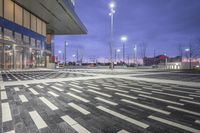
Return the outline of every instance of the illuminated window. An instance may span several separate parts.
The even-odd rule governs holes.
[[[3,14],[3,0],[0,0],[0,15],[2,18]]]
[[[35,47],[35,45],[36,43],[34,38],[31,38],[31,46],[34,47]]]
[[[22,41],[22,35],[19,33],[15,32],[15,40],[20,41]]]
[[[8,29],[5,29],[4,27],[4,39],[6,40],[13,41],[13,31],[12,31]]]
[[[9,19],[7,20],[13,21],[14,15],[14,3],[10,0],[4,0],[4,18]]]
[[[29,41],[29,36],[25,36],[24,34],[23,38],[23,42],[24,40],[25,45],[28,45],[30,40]]]
[[[15,22],[20,25],[22,25],[22,16],[23,12],[21,11],[23,11],[21,7],[16,4],[15,5]]]

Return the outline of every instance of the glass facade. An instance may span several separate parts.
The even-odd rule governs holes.
[[[22,69],[40,67],[44,67],[45,65],[45,55],[46,55],[44,47],[46,35],[46,24],[45,22],[22,7],[18,5],[11,0],[0,0],[0,19],[6,23],[0,24],[0,69]]]

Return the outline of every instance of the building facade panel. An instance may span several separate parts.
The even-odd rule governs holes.
[[[30,29],[30,13],[28,11],[24,10],[23,13],[23,26],[29,29]]]
[[[15,18],[15,23],[18,23],[16,24],[22,25],[23,20],[22,22],[23,16],[23,11],[22,7],[18,6],[20,5],[15,4],[14,11],[15,9],[14,13],[15,15],[14,20]]]
[[[3,15],[3,0],[0,0],[0,17],[4,16]]]
[[[35,32],[37,31],[37,26],[36,28],[37,24],[36,26],[37,22],[37,18],[33,15],[31,13],[31,30]]]
[[[14,19],[14,2],[10,0],[4,0],[4,18],[9,19],[7,20],[13,21]]]

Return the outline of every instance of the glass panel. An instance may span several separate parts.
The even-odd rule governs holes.
[[[4,61],[5,61],[4,64],[4,69],[12,69],[13,67],[13,56],[14,58],[13,50],[11,45],[4,45],[4,56],[5,54]]]
[[[0,27],[0,39],[2,39],[2,27]]]
[[[9,19],[7,20],[13,21],[14,13],[14,3],[10,0],[4,0],[4,18]]]
[[[24,35],[23,38],[25,40],[23,40],[25,44],[25,45],[29,45],[30,42],[29,37]]]
[[[22,8],[16,4],[15,5],[15,22],[20,25],[22,25]]]
[[[29,30],[30,28],[30,13],[28,11],[24,10],[24,19],[23,17],[24,21],[24,27],[28,28]]]
[[[3,44],[0,43],[0,69],[3,69]]]
[[[14,63],[14,68],[17,69],[22,69],[23,63],[23,52],[24,54],[23,49],[22,47],[15,47],[14,55],[15,53],[14,60],[15,60]]]
[[[34,38],[31,38],[31,47],[35,48],[36,44],[36,42]]]
[[[7,29],[4,28],[4,39],[9,41],[13,41],[13,32],[11,30]]]
[[[35,47],[40,48],[41,48],[41,41],[39,40],[37,40],[37,46]]]
[[[21,42],[22,40],[22,35],[19,33],[15,32],[15,39],[17,42]]]

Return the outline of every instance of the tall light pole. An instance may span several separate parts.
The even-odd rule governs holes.
[[[58,52],[59,56],[59,60],[61,63],[61,55],[62,51],[60,50]]]
[[[67,40],[66,42],[65,40],[64,49],[64,57],[65,63],[64,61],[65,65],[66,67],[66,48],[68,44]]]
[[[123,36],[122,35],[121,40],[123,44],[123,65],[125,65],[125,44],[127,40],[127,36]]]
[[[189,52],[189,60],[190,66],[189,66],[191,70],[192,66],[192,58],[191,60],[192,56],[191,47],[190,48],[186,48],[185,51],[188,52]],[[187,56],[188,58],[188,55]],[[188,59],[187,58],[187,60],[188,60]]]
[[[111,19],[110,35],[110,64],[111,64],[110,68],[113,69],[114,68],[113,59],[113,47],[114,43],[113,36],[113,31],[114,19],[115,9],[115,5],[114,1],[112,1],[109,3],[109,7],[110,11],[109,15]]]
[[[138,63],[137,65],[137,45],[135,45],[134,48],[134,56],[135,60],[134,58],[135,61],[134,61],[137,67]]]

